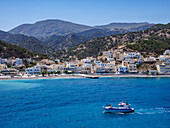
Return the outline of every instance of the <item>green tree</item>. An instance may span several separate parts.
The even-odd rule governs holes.
[[[68,70],[65,70],[64,73],[67,74],[68,74]]]
[[[52,75],[52,72],[48,72],[49,73],[47,73],[49,77],[51,73]]]
[[[25,69],[19,69],[19,72],[25,72]]]
[[[23,61],[23,63],[27,69],[29,67],[28,62],[25,58]]]
[[[11,65],[9,64],[7,64],[7,68],[11,68]]]
[[[149,71],[146,71],[146,75],[149,75]]]
[[[55,61],[56,64],[58,64],[58,61]]]
[[[55,72],[54,72],[55,75],[59,73]]]
[[[60,71],[57,71],[57,74],[60,74]]]
[[[35,66],[37,63],[36,62],[32,62],[31,60],[30,64],[31,66]]]
[[[43,71],[42,73],[41,71],[42,76],[44,77],[45,74],[47,74],[47,71]]]

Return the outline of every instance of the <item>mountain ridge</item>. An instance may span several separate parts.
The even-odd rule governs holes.
[[[98,25],[93,27],[96,28],[105,28],[109,29],[110,28],[125,29],[126,26],[127,28],[126,29],[134,27],[137,27],[149,24],[151,23],[145,22],[138,22],[140,23],[134,22],[128,22],[130,23],[126,22],[113,22],[105,25]]]
[[[123,34],[112,35],[100,38],[96,38],[85,42],[78,45],[72,48],[64,50],[59,50],[55,53],[55,57],[59,58],[63,60],[73,59],[77,58],[81,59],[87,57],[95,57],[99,56],[102,52],[102,51],[106,51],[112,48],[116,48],[121,45],[123,46],[125,50],[128,48],[130,48],[135,51],[139,51],[144,55],[156,53],[154,54],[157,55],[161,54],[170,47],[170,22],[169,24],[163,25],[164,24],[159,24],[155,25],[152,27],[143,31],[136,32],[132,32]],[[145,48],[145,46],[147,46],[150,48]]]
[[[104,25],[96,26],[89,26],[75,23],[67,21],[59,20],[51,19],[53,20],[48,19],[50,20],[46,20],[38,21],[32,24],[23,24],[9,31],[9,33],[18,34],[23,34],[27,36],[33,36],[37,38],[39,40],[45,45],[52,47],[56,50],[68,49],[75,46],[79,44],[95,38],[105,37],[106,36],[118,34],[123,34],[128,32],[139,31],[144,30],[151,27],[154,24],[150,24],[146,22],[136,23],[112,23]],[[21,43],[20,46],[22,46]],[[9,42],[11,41],[6,41]]]
[[[86,31],[92,29],[98,28],[103,29],[121,29],[126,27],[125,31],[126,30],[136,27],[150,25],[154,25],[146,22],[136,23],[114,23],[114,22],[109,24],[97,26],[90,26],[81,24],[73,23],[73,22],[56,19],[48,19],[46,20],[38,21],[32,24],[22,24],[8,31],[9,33],[16,34],[23,34],[29,36],[33,36],[41,40],[43,40],[50,36],[55,35],[63,36],[66,35],[73,33],[78,33],[84,31]],[[108,27],[109,25],[109,28]]]
[[[13,34],[6,32],[0,30],[0,40],[1,40],[5,42],[7,42],[11,44],[17,45],[26,49],[34,52],[39,53],[47,54],[54,51],[51,47],[45,45],[40,41],[34,37],[31,37],[20,34]]]
[[[14,28],[7,32],[14,34],[24,34],[24,35],[37,37],[38,39],[42,39],[52,35],[63,35],[75,32],[78,32],[86,30],[92,28],[89,26],[83,25],[74,23],[72,22],[60,20],[51,20],[50,19],[46,20],[38,21],[32,24],[23,24],[18,26]]]
[[[4,42],[0,40],[0,57],[5,58],[15,57],[16,58],[28,58],[32,57],[30,58],[37,56],[38,54],[39,58],[47,58],[45,55],[39,54],[28,50],[24,48],[20,47],[16,45],[11,44],[6,42]]]
[[[140,26],[139,24],[138,27],[134,28],[135,27],[128,29],[118,29],[112,30],[105,28],[95,28],[88,30],[77,33],[74,33],[62,36],[57,36],[53,35],[49,37],[45,40],[43,41],[44,43],[54,47],[56,50],[61,49],[67,49],[75,46],[79,44],[95,38],[105,37],[106,36],[118,34],[123,34],[128,32],[139,31],[144,30],[151,27],[153,25]],[[69,40],[71,39],[67,39],[71,36],[75,37],[76,38]]]

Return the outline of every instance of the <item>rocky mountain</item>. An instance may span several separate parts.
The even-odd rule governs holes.
[[[84,25],[77,24],[70,22],[59,20],[43,20],[45,21],[40,21],[33,24],[24,24],[17,27],[9,31],[10,33],[15,34],[23,34],[29,36],[33,36],[37,38],[42,40],[50,36],[55,35],[63,35],[73,33],[75,33],[87,30],[92,28],[92,27]]]
[[[104,29],[102,28],[113,30],[122,30],[120,29],[131,31],[140,31],[148,28],[149,23],[145,22],[141,22],[143,23],[112,23],[105,25],[98,26],[94,26],[95,28],[99,28],[102,29],[100,28]]]
[[[91,29],[89,30],[78,33],[70,34],[63,36],[58,36],[54,35],[50,37],[43,41],[46,44],[50,46],[54,46],[52,47],[56,49],[56,50],[61,49],[59,50],[66,49],[67,49],[75,46],[79,44],[95,38],[104,37],[110,35],[119,34],[129,32],[125,30],[112,31],[101,29]]]
[[[0,32],[0,40],[16,45],[17,45],[24,48],[34,52],[46,54],[53,52],[55,51],[50,47],[45,45],[40,41],[34,37],[30,37],[20,34],[11,34],[7,32],[1,31]]]
[[[77,33],[69,34],[62,36],[53,35],[48,38],[42,42],[44,42],[44,43],[54,47],[56,49],[67,49],[72,47],[89,40],[96,38],[103,37],[116,34],[123,34],[128,32],[139,31],[144,30],[151,27],[153,25],[146,23],[128,23],[122,24],[124,23],[120,23],[119,22],[120,26],[117,24],[116,26],[112,25],[113,26],[106,25],[108,26],[102,26],[99,28],[95,28],[81,32]],[[123,28],[125,29],[122,29]]]
[[[4,42],[0,40],[0,57],[5,58],[15,57],[16,58],[24,58],[37,57],[38,54],[39,58],[47,58],[46,56],[41,54],[35,53],[26,49],[20,47],[15,45]]]
[[[78,45],[70,49],[66,50],[59,50],[53,54],[56,57],[64,60],[67,59],[75,59],[77,56],[79,59],[84,58],[90,56],[96,57],[102,54],[102,51],[104,51],[108,50],[112,48],[116,48],[121,46],[125,51],[128,49],[129,49],[141,52],[142,54],[147,56],[147,55],[151,54],[156,56],[162,54],[166,49],[170,49],[170,23],[166,25],[160,24],[154,25],[154,26],[146,30],[137,32],[133,32],[122,34],[113,35],[100,38],[96,38],[85,42]]]
[[[43,20],[45,21],[40,21],[33,24],[24,24],[17,27],[9,31],[10,33],[17,34],[23,34],[29,36],[33,36],[44,42],[46,44],[53,47],[55,49],[67,49],[89,40],[100,37],[103,37],[115,34],[121,34],[134,31],[139,31],[144,30],[151,27],[154,24],[145,23],[147,22],[141,23],[112,23],[107,25],[95,26],[89,26],[77,24],[70,22],[59,20]]]

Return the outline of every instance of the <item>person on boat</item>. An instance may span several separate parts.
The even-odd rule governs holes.
[[[110,107],[110,104],[107,104],[108,107]]]

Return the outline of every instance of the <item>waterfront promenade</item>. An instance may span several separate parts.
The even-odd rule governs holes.
[[[96,77],[100,77],[98,78],[103,77],[170,77],[170,75],[149,75],[133,74],[61,74],[59,75],[53,75],[47,76],[49,75],[44,76],[44,77],[40,75],[41,76],[33,76],[35,75],[29,76],[17,76],[13,77],[9,76],[0,76],[0,80],[12,80],[27,79],[55,79],[70,78],[81,78]]]

